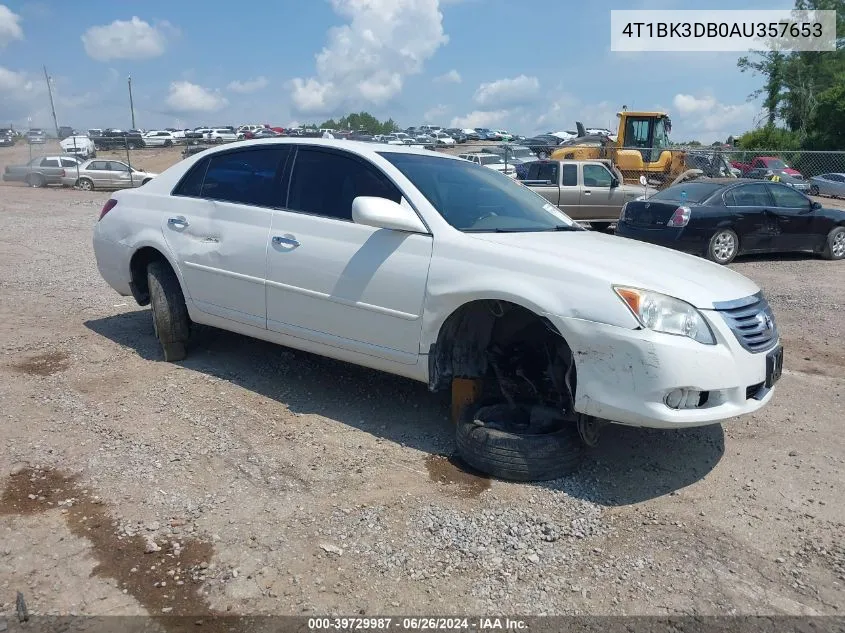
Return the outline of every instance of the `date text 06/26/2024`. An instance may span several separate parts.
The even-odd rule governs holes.
[[[794,51],[836,51],[836,12],[828,10],[805,11],[767,10],[611,10],[611,50],[615,52],[742,52],[776,50],[783,52]]]
[[[308,619],[307,626],[309,631],[471,631],[482,633],[497,631],[521,631],[528,629],[528,624],[523,620],[514,618],[486,617],[475,618],[459,617],[363,617],[317,617]]]

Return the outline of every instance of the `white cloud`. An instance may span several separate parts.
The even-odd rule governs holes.
[[[164,53],[167,45],[167,32],[173,33],[177,30],[167,22],[161,22],[155,27],[135,16],[128,21],[116,20],[107,25],[90,27],[81,37],[86,53],[92,58],[99,61],[107,61],[113,59],[147,59],[157,57]]]
[[[254,79],[243,81],[235,80],[229,83],[227,87],[229,91],[245,94],[252,93],[264,89],[270,83],[264,76],[260,76]]]
[[[170,84],[170,88],[166,103],[171,109],[177,112],[211,112],[219,110],[229,104],[228,100],[217,92],[209,90],[200,85],[185,81],[175,81]]]
[[[20,25],[21,16],[13,12],[5,5],[0,4],[0,48],[3,48],[14,40],[24,40],[23,31]]]
[[[4,98],[15,99],[13,100],[24,101],[32,95],[39,94],[43,92],[41,85],[24,72],[16,72],[0,66],[0,94]]]
[[[676,110],[682,115],[687,115],[697,113],[712,111],[718,104],[715,98],[709,96],[701,98],[697,98],[691,95],[683,94],[676,94],[673,100],[673,104]]]
[[[330,114],[367,105],[383,105],[400,93],[406,77],[421,72],[424,64],[448,39],[444,32],[438,0],[332,0],[333,10],[349,20],[348,24],[330,29],[328,33],[328,43],[316,57],[316,75],[308,78],[294,78],[289,85],[294,106],[300,113],[317,114]]]
[[[434,78],[434,83],[461,83],[462,79],[460,73],[455,69],[448,71],[448,72]]]
[[[530,77],[523,74],[517,77],[501,79],[487,83],[482,83],[476,91],[473,98],[476,103],[482,106],[493,107],[503,107],[528,103],[539,95],[540,87],[539,80],[535,77]]]
[[[689,138],[708,142],[712,140],[724,140],[729,135],[744,131],[754,126],[754,118],[760,107],[748,102],[737,104],[724,104],[714,97],[709,95],[701,97],[685,94],[676,94],[673,100],[674,109],[679,113],[677,125],[673,120],[673,137],[683,141]]]
[[[426,111],[423,116],[424,120],[429,123],[443,116],[447,113],[448,109],[446,105],[440,104]]]
[[[456,117],[451,120],[450,127],[462,128],[489,127],[502,124],[512,113],[508,110],[501,110],[489,111],[477,110],[471,112],[464,116]]]

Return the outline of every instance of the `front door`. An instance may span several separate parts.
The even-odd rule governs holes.
[[[774,203],[766,186],[761,183],[739,185],[728,191],[723,195],[726,206],[733,214],[733,225],[740,241],[740,250],[744,252],[759,251],[767,251],[774,248],[774,241],[778,231],[777,220],[774,210]]]
[[[619,187],[611,187],[613,178],[611,173],[603,164],[587,164],[582,165],[583,181],[580,200],[582,220],[599,220],[614,221],[618,219],[625,200],[623,190]]]
[[[162,231],[182,273],[187,292],[197,309],[212,315],[266,329],[266,301],[265,284],[267,252],[273,209],[282,206],[281,175],[291,150],[291,145],[263,145],[254,148],[216,153],[196,164],[177,187],[173,196],[162,196],[158,202],[162,211]]]
[[[766,184],[775,202],[773,212],[777,217],[778,231],[773,242],[776,250],[786,252],[794,251],[811,250],[819,246],[820,239],[818,234],[813,231],[813,227],[816,217],[808,198],[786,185],[776,183]]]
[[[376,196],[402,202],[401,192],[371,164],[349,153],[330,148],[298,147],[293,163],[287,208],[274,212],[267,253],[267,326],[270,330],[396,362],[415,364],[418,359],[422,314],[432,246],[432,236],[375,228],[354,223],[351,214],[352,201],[358,196]]]

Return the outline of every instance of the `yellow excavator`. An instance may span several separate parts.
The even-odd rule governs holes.
[[[705,175],[721,175],[723,161],[719,155],[712,158],[713,165],[709,165],[710,159],[703,161],[697,155],[693,161],[684,150],[670,149],[669,135],[671,128],[671,121],[667,113],[652,111],[629,111],[623,105],[623,111],[618,113],[619,125],[616,138],[600,134],[588,134],[581,122],[577,122],[578,136],[563,142],[551,154],[551,160],[584,160],[609,159],[623,175],[625,182],[638,183],[643,175],[649,183],[659,188]]]

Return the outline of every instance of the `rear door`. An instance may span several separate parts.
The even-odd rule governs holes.
[[[766,185],[774,201],[773,212],[777,218],[778,228],[773,245],[776,249],[784,252],[810,250],[817,248],[822,240],[822,236],[816,232],[817,216],[812,208],[810,199],[786,185],[775,183],[771,183]]]
[[[209,314],[260,328],[266,328],[265,269],[272,213],[282,204],[281,176],[291,151],[291,145],[263,145],[258,147],[216,153],[196,163],[177,186],[172,196],[161,197],[162,231],[182,273],[189,295],[198,309]]]
[[[108,176],[108,161],[96,160],[89,164],[86,170],[86,175],[91,179],[94,184],[95,188],[107,188]]]
[[[582,215],[580,206],[581,188],[578,179],[578,164],[574,163],[570,164],[562,162],[559,192],[560,196],[559,208],[575,220],[582,220]]]
[[[774,212],[774,202],[766,184],[762,183],[752,183],[738,186],[727,191],[723,197],[725,205],[733,213],[733,226],[739,238],[741,251],[745,252],[754,251],[768,251],[775,248],[775,238],[779,230],[776,216]]]

